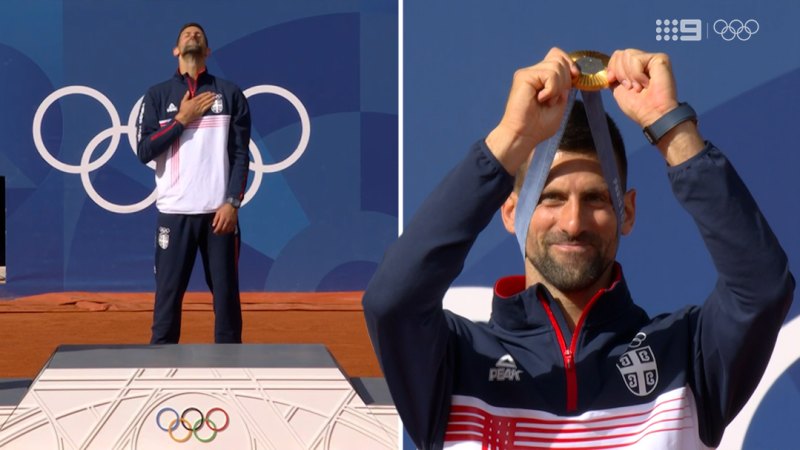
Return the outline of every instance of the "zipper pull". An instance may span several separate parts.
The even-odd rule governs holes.
[[[564,353],[565,363],[565,368],[568,369],[572,369],[573,363],[573,355],[570,349],[566,349]]]

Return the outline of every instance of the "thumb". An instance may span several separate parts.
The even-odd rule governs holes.
[[[190,92],[191,91],[187,90],[184,95],[182,101],[185,101],[189,99],[190,97]]]

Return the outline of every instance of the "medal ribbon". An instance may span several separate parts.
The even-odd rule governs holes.
[[[573,88],[570,92],[559,129],[553,136],[543,142],[535,149],[533,158],[528,168],[523,185],[519,193],[515,216],[515,232],[523,259],[527,256],[525,251],[528,231],[531,219],[540,197],[560,142],[563,136],[574,103],[577,90]],[[624,208],[622,188],[601,96],[600,91],[580,91],[583,101],[602,172],[608,188],[617,218],[617,233],[619,234],[621,225],[624,220]]]

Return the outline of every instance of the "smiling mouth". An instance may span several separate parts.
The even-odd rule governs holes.
[[[591,247],[588,243],[576,242],[572,242],[568,243],[556,243],[551,245],[551,247],[555,248],[561,251],[570,252],[582,252],[591,249]]]

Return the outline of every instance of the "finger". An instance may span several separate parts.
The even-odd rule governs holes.
[[[550,67],[561,72],[563,69],[566,78],[562,79],[562,82],[569,82],[571,85],[571,79],[580,75],[580,70],[570,57],[569,54],[557,47],[552,47],[542,62],[546,67]]]
[[[579,75],[580,71],[576,64],[575,65],[568,53],[557,47],[553,47],[548,53],[543,61],[551,61],[551,60],[560,64],[564,64],[564,66],[569,68],[569,71],[575,73],[573,74]]]
[[[622,51],[615,53],[616,58],[614,62],[614,71],[617,81],[623,86],[628,89],[632,88],[631,77],[631,50],[622,50]]]
[[[648,66],[654,55],[649,53],[645,53],[637,50],[629,49],[626,53],[623,61],[626,78],[630,82],[630,87],[638,92],[649,85],[650,79],[650,75],[648,70]]]
[[[548,101],[547,104],[550,107],[555,107],[566,103],[569,95],[569,88],[560,92]]]
[[[204,112],[210,109],[214,102],[213,99],[208,101],[203,101],[197,104],[198,109],[200,112]]]
[[[580,70],[574,62],[567,56],[562,59],[561,69],[561,85],[571,88],[573,84],[573,80],[580,76]]]
[[[617,83],[622,79],[621,74],[618,68],[621,55],[621,51],[617,50],[612,53],[608,63],[606,72],[608,81],[610,85]]]
[[[562,90],[559,87],[559,77],[558,73],[550,70],[542,73],[541,83],[544,85],[537,95],[537,99],[542,103],[550,103],[548,102]]]
[[[610,84],[616,82],[629,89],[633,87],[633,73],[635,70],[635,64],[632,63],[636,51],[628,48],[627,50],[617,51],[613,54],[609,62],[609,66],[611,74],[609,80]]]
[[[629,75],[634,89],[639,91],[649,85],[650,75],[648,67],[649,63],[652,59],[652,54],[641,54],[639,55],[635,55],[631,58],[630,65],[630,71]]]
[[[648,82],[652,79],[662,79],[673,76],[671,74],[672,71],[671,64],[668,55],[661,53],[653,55],[647,62],[646,70],[648,74]]]
[[[203,101],[206,102],[212,103],[214,102],[216,98],[216,94],[214,93],[209,92],[207,96],[204,97]]]
[[[544,73],[544,87],[538,98],[541,102],[549,102],[552,100],[557,100],[563,91],[567,91],[572,87],[573,81],[571,66],[571,61],[566,57],[553,62]]]
[[[557,47],[552,47],[545,56],[544,60],[556,60],[564,58],[569,58],[567,53],[561,49]]]
[[[202,109],[202,110],[206,110],[211,107],[212,103],[213,105],[213,100],[203,100],[198,103],[198,107]]]
[[[221,219],[220,219],[213,228],[213,231],[215,234],[219,234],[223,233],[224,229],[224,221]]]

